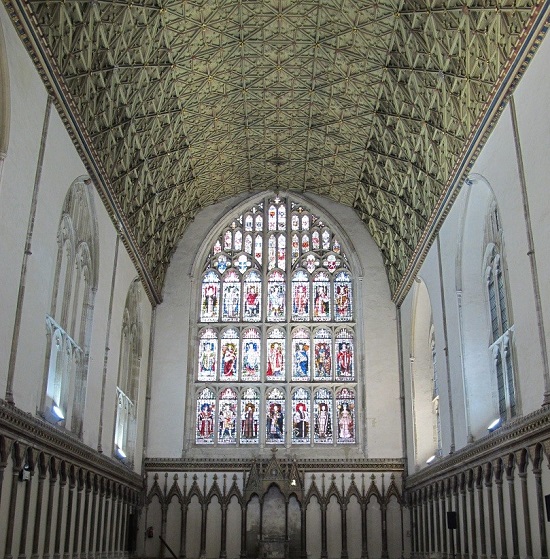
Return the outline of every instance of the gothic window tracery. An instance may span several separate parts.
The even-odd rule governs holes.
[[[277,444],[310,445],[317,444],[328,445],[356,443],[356,369],[352,273],[340,240],[329,226],[302,205],[292,200],[275,197],[265,199],[245,211],[226,226],[212,243],[204,262],[200,286],[200,308],[194,379],[196,399],[196,426],[195,445],[268,445]]]

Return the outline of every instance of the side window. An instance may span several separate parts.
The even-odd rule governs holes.
[[[141,289],[139,281],[135,279],[128,292],[124,312],[122,328],[118,379],[116,391],[116,413],[114,443],[114,449],[116,456],[133,464],[136,437],[137,407],[142,348],[141,295]]]
[[[486,251],[485,271],[488,311],[490,319],[490,331],[489,350],[498,393],[498,413],[501,420],[505,421],[516,416],[516,405],[513,357],[513,326],[509,318],[508,299],[506,285],[504,259],[501,251],[502,241],[502,234],[497,207],[492,207],[487,220],[488,243]]]
[[[86,396],[88,360],[95,292],[97,287],[97,257],[98,245],[95,215],[89,181],[78,179],[71,185],[66,196],[61,215],[58,232],[58,246],[56,267],[50,312],[46,316],[47,335],[45,385],[41,407],[45,420],[63,425],[78,436],[82,435],[82,421]]]

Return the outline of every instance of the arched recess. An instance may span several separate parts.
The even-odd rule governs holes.
[[[508,336],[512,336],[513,324],[511,309],[505,293],[506,280],[505,251],[502,229],[498,212],[498,205],[490,184],[480,175],[471,175],[463,187],[467,189],[461,225],[461,230],[456,269],[456,288],[459,298],[461,342],[465,395],[467,410],[468,434],[471,440],[486,434],[488,426],[496,418],[503,415],[499,411],[499,388],[496,371],[498,364],[495,341],[492,333],[490,279],[492,262],[497,254],[503,284],[496,289],[505,296],[500,303],[497,292],[497,305],[505,305],[509,327]],[[513,367],[510,366],[511,372],[510,386],[513,393]],[[513,348],[513,340],[508,338],[509,348]],[[512,360],[511,353],[507,356]]]
[[[1,21],[0,23],[0,180],[1,182],[3,161],[7,154],[8,148],[10,128],[10,86],[9,71],[5,43]]]
[[[423,280],[419,279],[414,286],[412,314],[410,369],[411,389],[413,413],[414,451],[415,465],[417,469],[423,466],[429,458],[440,453],[441,447],[440,435],[439,402],[435,365],[435,343],[431,303],[428,290]]]

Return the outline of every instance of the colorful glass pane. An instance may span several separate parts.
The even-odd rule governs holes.
[[[276,267],[276,240],[275,235],[270,235],[268,242],[268,269],[271,270]]]
[[[328,229],[324,229],[322,232],[322,246],[323,250],[329,250],[330,248],[330,243],[331,235]]]
[[[229,265],[228,259],[227,259],[226,255],[222,254],[220,254],[215,264],[219,272],[223,274],[227,269]]]
[[[236,444],[237,407],[237,394],[232,388],[226,388],[220,393],[218,409],[218,443],[223,444]]]
[[[206,388],[201,391],[197,400],[197,413],[196,436],[196,444],[212,444],[214,441],[215,404],[214,394],[210,389]]]
[[[335,309],[335,320],[340,321],[347,321],[352,319],[352,289],[350,276],[346,272],[341,272],[335,277],[334,288],[335,293],[334,297]]]
[[[309,215],[303,215],[302,218],[302,230],[308,230],[309,228],[310,222]]]
[[[338,416],[338,432],[337,441],[340,443],[355,443],[355,404],[354,391],[347,389],[341,389],[336,395],[336,404]]]
[[[334,253],[339,254],[341,250],[341,247],[339,241],[335,238],[334,237],[333,243],[333,247],[332,249]]]
[[[238,321],[240,317],[241,282],[237,273],[233,270],[230,270],[223,279],[223,293],[222,316],[222,321]]]
[[[206,273],[203,279],[202,285],[201,308],[201,322],[216,322],[219,318],[219,300],[220,280],[216,273],[212,271]]]
[[[303,234],[302,237],[302,254],[309,252],[310,248],[309,234]]]
[[[242,351],[243,355],[242,359],[241,378],[242,381],[256,381],[260,380],[260,332],[252,328],[244,330],[242,337]]]
[[[319,250],[320,248],[320,235],[318,230],[314,230],[312,234],[312,249],[315,250]]]
[[[245,237],[244,244],[244,249],[247,254],[252,254],[252,236],[249,234],[248,233]]]
[[[294,330],[292,337],[293,350],[292,361],[292,381],[306,381],[310,380],[310,336],[309,331],[304,328],[299,328]]]
[[[297,214],[293,214],[291,217],[291,228],[294,232],[295,231],[299,229],[299,218]]]
[[[285,300],[286,292],[285,275],[276,270],[269,278],[268,283],[267,319],[268,321],[275,322],[285,321]]]
[[[313,319],[316,321],[326,321],[330,320],[331,313],[330,284],[329,278],[327,274],[322,272],[315,276],[313,283]]]
[[[213,253],[216,254],[220,253],[222,249],[221,246],[221,244],[219,240],[217,240],[214,245],[213,248]]]
[[[276,230],[277,222],[277,211],[275,206],[270,206],[268,210],[268,231],[272,231]]]
[[[243,304],[243,320],[255,322],[261,320],[261,286],[262,286],[260,274],[255,271],[252,271],[244,277]]]
[[[300,386],[292,395],[292,444],[308,444],[310,441],[310,391]]]
[[[258,214],[255,219],[255,230],[258,231],[262,231],[263,229],[263,218],[261,214]]]
[[[267,342],[267,355],[266,380],[271,381],[280,381],[285,380],[285,338],[284,331],[279,328],[274,328],[269,332]]]
[[[216,366],[218,342],[217,333],[213,330],[209,329],[201,332],[199,346],[199,358],[198,375],[197,377],[199,381],[213,381],[216,377]]]
[[[262,261],[262,250],[263,242],[262,237],[261,235],[257,235],[255,239],[255,247],[254,252],[255,258],[260,264]]]
[[[260,400],[258,391],[253,388],[247,388],[244,392],[241,399],[241,423],[240,442],[244,444],[251,444],[258,443],[259,439],[259,416]]]
[[[327,381],[332,380],[332,353],[331,349],[332,345],[331,335],[329,331],[325,329],[320,329],[315,332],[314,339],[314,380]]]
[[[291,243],[291,247],[292,265],[296,262],[299,257],[299,238],[297,234],[293,234],[292,236]]]
[[[274,388],[266,393],[266,443],[273,444],[284,443],[285,439],[285,395],[279,388]]]
[[[224,332],[221,339],[220,375],[220,381],[233,381],[237,380],[237,369],[238,357],[239,337],[238,332],[234,329],[229,329]]]
[[[319,265],[319,261],[320,260],[316,259],[315,255],[310,253],[306,256],[305,261],[305,266],[308,271],[308,272],[313,273],[313,272]]]
[[[333,440],[332,419],[333,415],[332,404],[332,392],[325,388],[321,388],[315,392],[314,403],[315,422],[314,433],[314,442],[324,444],[332,444]]]
[[[349,381],[354,380],[354,366],[353,343],[353,336],[349,330],[345,329],[338,333],[336,340],[336,380]]]
[[[244,223],[244,227],[246,231],[252,231],[253,229],[253,219],[251,215],[249,214],[248,213],[245,217]]]
[[[306,272],[298,271],[294,276],[292,282],[292,316],[293,320],[306,321],[309,317],[309,283]]]
[[[235,251],[241,251],[242,249],[242,240],[243,238],[242,233],[240,230],[236,230],[234,236],[234,247]]]
[[[278,240],[278,244],[277,259],[278,263],[277,266],[281,269],[285,270],[286,260],[286,237],[283,235],[279,235]]]
[[[224,235],[224,250],[231,250],[232,246],[232,235],[231,231],[227,230]]]
[[[285,231],[286,229],[286,209],[284,205],[280,205],[278,208],[278,223],[277,223],[279,232],[280,231]]]

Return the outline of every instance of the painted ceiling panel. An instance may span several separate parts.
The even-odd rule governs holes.
[[[50,1],[20,0],[6,4],[29,15],[33,28],[41,33],[51,67],[62,82],[105,174],[104,180],[119,205],[157,294],[161,292],[168,263],[186,227],[201,208],[242,192],[268,189],[316,193],[356,208],[382,252],[392,292],[399,286],[441,197],[503,71],[520,44],[524,30],[544,2],[532,0],[385,0],[369,2],[346,0],[141,0],[123,1],[77,0]]]

